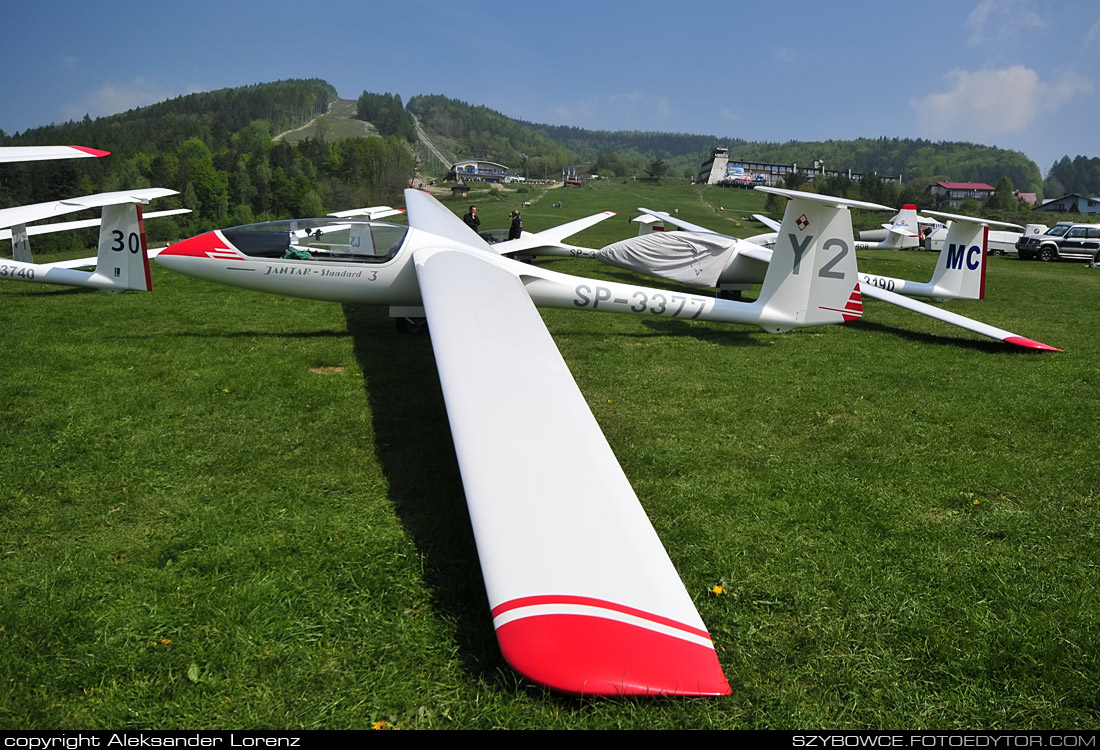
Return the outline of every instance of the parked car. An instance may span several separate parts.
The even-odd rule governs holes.
[[[1018,248],[1019,257],[1026,259],[1035,258],[1044,261],[1052,261],[1058,259],[1082,259],[1092,261],[1100,250],[1100,224],[1058,223],[1044,234],[1027,238],[1022,247]]]

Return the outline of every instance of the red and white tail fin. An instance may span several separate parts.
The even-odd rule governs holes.
[[[660,218],[649,214],[644,214],[631,220],[638,223],[638,237],[655,232],[665,232],[665,227]]]
[[[881,244],[883,248],[900,249],[916,248],[919,244],[918,217],[916,204],[904,204],[893,220],[890,225],[883,225],[888,231],[885,239]]]
[[[862,302],[859,288],[849,207],[890,210],[884,206],[845,199],[773,188],[758,187],[755,189],[787,196],[788,201],[768,272],[763,283],[759,300],[764,303],[767,318],[792,321],[786,329],[856,320],[862,315]]]
[[[135,202],[104,206],[100,228],[96,268],[92,275],[93,279],[113,290],[122,291],[126,290],[153,291],[147,251],[147,243],[141,206]]]
[[[931,211],[927,213],[952,220],[931,281],[932,291],[931,296],[938,299],[983,299],[985,295],[985,280],[988,250],[988,227],[990,223],[1002,224],[977,218]]]

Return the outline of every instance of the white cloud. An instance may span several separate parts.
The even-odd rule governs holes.
[[[1098,17],[1096,21],[1093,22],[1086,34],[1083,47],[1087,48],[1093,45],[1100,37],[1100,17]]]
[[[145,106],[185,93],[194,93],[203,89],[190,86],[186,92],[168,91],[147,78],[138,78],[128,83],[118,83],[108,82],[86,96],[80,102],[67,104],[62,107],[62,113],[65,119],[80,119],[85,114],[95,117],[110,115]]]
[[[1039,118],[1047,118],[1077,95],[1093,91],[1092,82],[1072,72],[1055,81],[1042,81],[1035,71],[1020,65],[1002,69],[986,69],[978,71],[954,70],[947,76],[953,85],[949,91],[929,95],[912,100],[922,135],[926,137],[976,139],[1028,130]]]
[[[773,59],[784,64],[794,64],[797,60],[797,53],[788,47],[780,46],[773,51]]]
[[[1047,27],[1047,22],[1032,9],[1033,4],[1027,0],[979,0],[977,5],[967,18],[966,25],[972,30],[968,41],[972,45],[1003,45],[1008,44],[1018,37]]]

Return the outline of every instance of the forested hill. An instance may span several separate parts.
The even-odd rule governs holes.
[[[358,117],[370,121],[384,137],[325,137],[325,133],[352,132],[334,127],[336,90],[323,79],[285,81],[186,95],[117,115],[41,127],[11,136],[0,133],[0,145],[82,144],[113,152],[109,159],[6,164],[0,172],[0,208],[110,190],[156,186],[179,190],[179,197],[159,200],[153,209],[192,208],[190,217],[151,221],[149,232],[155,239],[192,234],[208,228],[399,201],[400,191],[414,177],[416,125],[409,113],[415,114],[436,145],[458,157],[473,156],[501,162],[530,177],[557,177],[564,167],[580,167],[607,176],[644,175],[650,162],[663,162],[669,176],[694,176],[715,145],[727,146],[733,159],[808,165],[819,158],[830,169],[903,177],[907,188],[922,192],[928,183],[939,180],[997,182],[1007,176],[1020,191],[1043,191],[1038,167],[1019,152],[972,144],[886,138],[820,142],[756,143],[710,135],[632,131],[593,131],[572,127],[523,122],[482,106],[475,106],[439,95],[413,97],[405,108],[396,94],[363,93],[358,102]],[[1081,158],[1058,163],[1059,186],[1092,194],[1092,176],[1100,173],[1094,161]],[[317,124],[300,132],[296,143],[274,140],[274,136],[316,119]]]
[[[277,132],[297,126],[324,112],[337,95],[335,89],[324,80],[291,80],[185,95],[116,115],[46,126],[26,131],[11,141],[12,145],[47,145],[61,143],[94,143],[96,148],[127,154],[143,150],[153,145],[167,146],[173,140],[195,136],[203,138],[209,148],[215,150],[227,146],[231,136],[259,119],[267,123]]]
[[[730,148],[731,157],[778,163],[812,164],[816,160],[823,161],[827,169],[850,170],[860,173],[874,172],[883,176],[901,176],[904,182],[932,183],[942,180],[956,182],[984,182],[994,186],[1003,177],[1008,176],[1017,190],[1043,193],[1043,181],[1038,166],[1021,152],[964,142],[934,142],[921,139],[884,138],[811,142],[790,142],[782,144],[750,143]]]
[[[266,219],[323,215],[327,211],[394,202],[413,176],[415,165],[411,144],[399,137],[352,137],[326,141],[310,138],[295,144],[274,141],[274,135],[303,124],[324,113],[337,97],[334,87],[321,80],[292,80],[188,95],[113,116],[42,127],[13,136],[0,136],[0,145],[83,144],[113,152],[109,158],[9,164],[0,172],[0,207],[60,199],[95,192],[155,186],[178,190],[181,195],[156,201],[152,210],[187,207],[194,213],[180,218],[157,219],[146,227],[152,239],[175,239],[211,228],[243,224]],[[59,242],[80,242],[66,233],[36,240],[38,248]]]
[[[545,173],[556,175],[564,166],[577,165],[585,158],[553,138],[537,126],[507,116],[483,106],[475,106],[440,95],[419,95],[411,98],[407,105],[408,110],[417,116],[424,128],[447,144],[456,158],[471,156],[499,162],[530,176],[542,177]]]
[[[672,167],[671,174],[694,174],[716,145],[728,147],[731,158],[772,163],[809,165],[821,159],[829,169],[902,177],[904,181],[934,182],[939,180],[995,183],[1007,175],[1018,189],[1027,192],[1042,192],[1042,178],[1037,165],[1020,152],[963,142],[934,142],[918,139],[889,138],[776,143],[750,142],[735,137],[640,131],[593,131],[574,127],[530,123],[508,117],[495,111],[438,95],[413,97],[407,105],[429,130],[454,140],[466,148],[462,156],[477,156],[520,167],[524,156],[550,159],[550,170],[571,164],[599,164],[601,173],[642,174],[644,164],[657,157],[665,160]],[[601,158],[612,152],[612,159]]]

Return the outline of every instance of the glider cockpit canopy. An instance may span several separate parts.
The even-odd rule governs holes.
[[[221,234],[240,252],[250,257],[325,260],[345,262],[384,263],[396,257],[404,242],[409,227],[385,222],[352,220],[335,218],[319,218],[304,220],[286,220],[247,225],[221,230]]]

